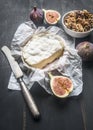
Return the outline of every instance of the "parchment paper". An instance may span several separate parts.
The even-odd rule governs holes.
[[[55,73],[56,75],[56,72],[59,72],[59,74],[68,76],[69,77],[70,77],[73,83],[74,87],[74,89],[69,96],[75,96],[79,95],[82,91],[83,87],[82,76],[82,63],[81,59],[77,53],[76,49],[75,48],[75,43],[74,41],[75,39],[65,34],[65,32],[60,28],[56,26],[51,26],[47,28],[46,28],[42,26],[37,28],[33,23],[32,21],[28,21],[28,22],[23,23],[19,26],[14,35],[11,45],[11,50],[12,54],[18,62],[21,68],[24,73],[24,75],[23,79],[29,89],[33,86],[34,82],[37,81],[44,90],[50,94],[52,94],[52,92],[50,88],[49,82],[49,78],[47,74],[48,71],[51,71]],[[40,33],[44,33],[46,32],[59,35],[60,36],[64,39],[66,44],[65,43],[65,48],[64,55],[52,63],[48,65],[48,66],[41,70],[39,69],[30,69],[26,67],[23,63],[21,59],[22,52],[21,52],[20,48],[32,35],[37,35]],[[8,89],[16,90],[20,90],[20,87],[13,73],[11,73],[10,80],[9,79]]]

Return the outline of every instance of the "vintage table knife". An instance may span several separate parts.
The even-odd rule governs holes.
[[[22,81],[23,73],[17,62],[16,62],[14,58],[11,54],[11,52],[7,46],[3,46],[1,49],[6,56],[8,60],[12,70],[15,76],[21,87],[21,90],[25,99],[27,103],[29,108],[30,108],[31,113],[33,114],[34,118],[39,118],[40,116],[40,114],[37,107],[31,94],[27,88],[23,80]]]

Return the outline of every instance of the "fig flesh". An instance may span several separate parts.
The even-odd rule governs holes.
[[[87,41],[86,41],[79,43],[76,47],[77,51],[78,49],[78,54],[79,54],[83,61],[92,61],[93,59],[93,44]]]
[[[51,25],[55,24],[60,20],[61,16],[59,12],[55,10],[47,10],[43,9],[46,23],[51,24]]]
[[[72,91],[73,89],[73,84],[71,79],[67,77],[63,76],[52,76],[49,72],[49,75],[51,79],[50,78],[50,83],[51,89],[53,93],[56,97],[63,98],[67,97]]]

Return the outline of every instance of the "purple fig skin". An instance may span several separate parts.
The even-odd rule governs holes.
[[[40,9],[36,7],[34,7],[32,11],[30,13],[30,19],[36,24],[42,24],[43,22],[44,17],[43,19],[43,13],[42,9]]]
[[[83,61],[93,61],[93,44],[87,41],[86,41],[79,43],[76,47],[77,51],[78,49],[78,54],[79,54]]]

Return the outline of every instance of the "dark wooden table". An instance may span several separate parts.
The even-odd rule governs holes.
[[[25,103],[22,95],[20,91],[11,91],[7,88],[11,72],[10,66],[9,65],[4,55],[3,55],[1,51],[0,52],[0,130],[93,130],[93,76],[93,62],[87,63],[88,64],[83,63],[82,68],[83,66],[83,90],[82,94],[77,97],[73,97],[63,101],[55,99],[54,97],[49,95],[36,83],[35,83],[33,88],[30,90],[35,99],[36,102],[39,108],[41,115],[41,119],[38,121],[33,120],[32,116],[28,109],[28,108]],[[12,39],[15,32],[18,26],[22,23],[26,21],[29,21],[29,12],[31,11],[34,1],[35,0],[1,0],[0,3],[0,49],[3,45],[7,45],[10,49]],[[39,8],[51,9],[58,10],[61,14],[62,15],[66,12],[70,10],[79,9],[86,9],[92,12],[93,14],[93,0],[37,0],[36,2]],[[79,42],[87,40],[93,43],[93,33],[87,37],[82,39],[75,39],[77,45]],[[62,29],[61,21],[59,25]]]

